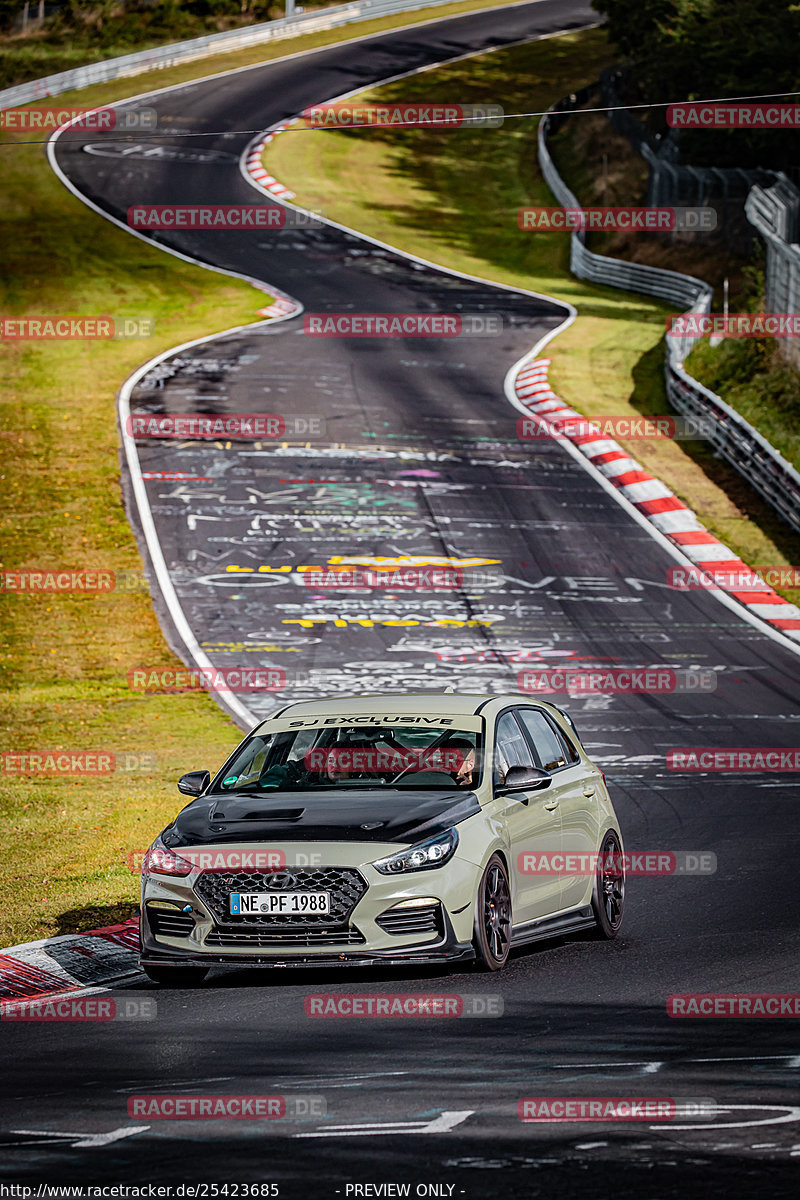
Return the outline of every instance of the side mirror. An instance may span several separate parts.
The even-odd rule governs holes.
[[[502,784],[498,790],[502,792],[509,792],[535,790],[544,789],[552,783],[551,777],[548,773],[536,767],[518,765],[510,767]]]
[[[197,797],[206,789],[211,780],[210,772],[206,770],[200,770],[187,773],[180,777],[177,785],[178,789],[182,794]]]

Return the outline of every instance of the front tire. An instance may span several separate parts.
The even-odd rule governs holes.
[[[625,875],[620,838],[615,831],[611,830],[604,836],[598,861],[592,898],[592,906],[596,921],[595,937],[611,941],[617,937],[623,918],[625,894]]]
[[[142,970],[151,981],[165,987],[176,988],[188,988],[199,986],[205,979],[208,973],[208,969],[199,967],[161,966],[142,965]]]
[[[512,904],[507,872],[502,859],[498,854],[494,854],[489,861],[479,884],[477,897],[473,941],[478,968],[484,971],[496,971],[503,967],[510,951],[512,924]]]

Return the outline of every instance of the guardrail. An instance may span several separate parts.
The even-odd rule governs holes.
[[[132,76],[149,71],[163,69],[177,64],[259,44],[387,15],[446,4],[448,0],[359,0],[322,11],[311,12],[153,48],[75,68],[14,86],[0,92],[0,108],[26,103],[94,84]]]
[[[770,312],[793,313],[800,310],[800,246],[797,241],[800,230],[800,191],[783,173],[779,173],[775,182],[769,187],[756,186],[751,189],[745,205],[746,216],[763,238],[766,248],[765,293],[765,309]],[[796,371],[800,366],[800,338],[782,338],[779,343],[779,353]]]
[[[718,396],[688,374],[682,365],[698,337],[670,335],[666,335],[665,381],[668,398],[676,410],[702,424],[706,437],[717,452],[746,479],[795,531],[800,532],[800,475],[764,437]],[[598,284],[648,294],[673,304],[688,312],[702,314],[711,310],[714,289],[700,278],[596,254],[587,249],[585,230],[571,233],[570,268],[577,277]],[[583,104],[584,94],[576,94],[556,105],[541,121],[538,132],[539,165],[545,180],[562,207],[581,208],[579,202],[560,176],[546,145],[554,115]]]

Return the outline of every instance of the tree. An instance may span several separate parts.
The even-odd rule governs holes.
[[[629,68],[629,99],[652,103],[794,92],[800,89],[800,63],[796,49],[800,41],[800,5],[789,0],[593,0],[593,7],[607,17],[609,36]],[[710,130],[702,133],[686,134],[681,143],[683,154],[698,162],[772,166],[795,165],[800,149],[800,134],[786,131],[763,132]]]

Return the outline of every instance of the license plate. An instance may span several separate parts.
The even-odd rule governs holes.
[[[281,915],[290,914],[304,914],[319,913],[326,914],[330,912],[330,892],[269,892],[265,893],[230,893],[230,915],[269,914]]]

